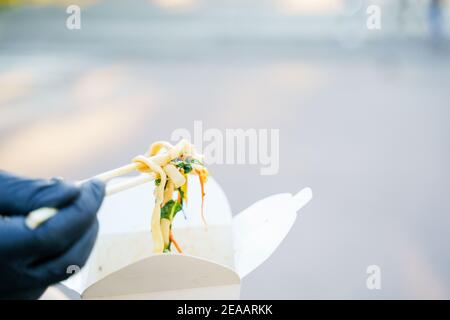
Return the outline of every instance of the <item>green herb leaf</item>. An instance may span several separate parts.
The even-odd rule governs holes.
[[[204,164],[200,161],[196,159],[189,157],[183,159],[181,158],[176,158],[172,160],[172,163],[177,167],[180,169],[182,169],[185,174],[189,174],[193,169],[192,164],[197,164],[202,165]]]
[[[165,218],[171,221],[173,220],[177,212],[179,212],[181,209],[182,211],[182,206],[177,202],[176,202],[173,200],[169,200],[161,209],[161,219]]]

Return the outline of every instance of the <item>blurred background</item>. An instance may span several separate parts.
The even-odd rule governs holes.
[[[261,176],[256,165],[212,165],[211,170],[228,195],[233,210],[236,214],[259,199],[278,192],[296,192],[309,185],[314,191],[314,200],[303,209],[290,234],[268,261],[243,280],[242,299],[393,298],[450,298],[450,200],[447,194],[450,190],[450,88],[449,5],[448,1],[418,0],[254,0],[0,1],[0,168],[37,177],[63,176],[68,179],[82,179],[129,162],[132,157],[145,151],[154,140],[167,140],[175,128],[193,129],[193,120],[202,120],[204,128],[280,129],[280,172],[275,176]],[[66,29],[67,7],[73,4],[81,6],[81,30]],[[377,264],[381,269],[382,290],[368,290],[366,267]],[[381,8],[381,30],[368,30],[366,7],[374,4]]]

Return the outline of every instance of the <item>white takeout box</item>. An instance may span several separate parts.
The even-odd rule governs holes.
[[[201,195],[198,181],[192,177],[189,181],[188,203],[184,211],[186,219],[182,212],[178,213],[173,224],[174,237],[183,249],[183,254],[152,254],[152,242],[150,230],[150,222],[154,200],[153,194],[154,186],[152,182],[106,198],[99,213],[100,229],[96,245],[85,267],[63,284],[80,293],[83,299],[239,299],[241,279],[265,261],[275,250],[290,230],[297,216],[297,211],[310,201],[313,192],[308,187],[293,195],[286,193],[273,195],[257,202],[233,217],[228,200],[220,186],[211,177],[206,185],[206,193],[204,209],[207,225],[203,224],[200,213]],[[127,178],[120,178],[112,182],[116,182]],[[176,250],[172,244],[172,251]]]

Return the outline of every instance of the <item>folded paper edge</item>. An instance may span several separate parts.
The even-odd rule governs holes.
[[[290,215],[289,227],[285,233],[281,236],[281,240],[274,248],[270,254],[264,257],[258,262],[253,264],[253,266],[249,268],[248,266],[242,269],[239,262],[235,261],[236,271],[242,279],[255,270],[270,258],[284,240],[292,228],[296,220],[298,211],[301,209],[312,200],[313,194],[311,187],[305,187],[295,194],[290,193],[286,193],[274,194],[265,198],[259,200],[246,209],[242,211],[237,215],[233,217],[234,223],[237,217],[253,206],[265,200],[273,197],[282,196],[289,196],[291,200],[291,214],[286,216],[286,220]]]
[[[102,285],[106,282],[110,281],[125,271],[139,264],[145,263],[151,260],[158,259],[169,259],[173,258],[190,260],[194,260],[198,262],[214,268],[223,275],[227,275],[229,279],[224,282],[216,283],[212,283],[211,286],[232,285],[240,285],[240,278],[237,272],[233,269],[226,265],[215,262],[206,258],[186,254],[167,253],[163,254],[158,254],[149,256],[116,271],[93,283],[92,283],[82,290],[81,295],[82,299],[90,298],[91,291],[95,288]],[[170,289],[169,291],[183,290],[183,288]],[[151,290],[147,292],[157,293],[160,290]],[[110,296],[119,296],[128,294],[113,294]],[[206,285],[199,285],[198,288],[205,287],[209,287]],[[97,298],[105,298],[105,296],[97,296]],[[133,294],[140,294],[138,292]],[[195,286],[190,288],[196,288]]]
[[[309,187],[305,187],[297,193],[298,194],[293,195],[294,207],[297,213],[300,209],[301,209],[312,200],[313,196],[313,193],[311,188]]]

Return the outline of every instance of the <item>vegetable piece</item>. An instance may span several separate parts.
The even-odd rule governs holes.
[[[181,248],[175,239],[173,235],[172,229],[171,231],[170,229],[169,237],[170,241],[174,244],[175,247],[178,252],[178,253],[182,253],[182,249]]]
[[[189,174],[193,169],[193,165],[201,165],[203,166],[202,162],[197,159],[190,157],[182,158],[180,157],[175,159],[171,161],[175,166],[181,169],[182,169],[185,174]]]
[[[206,220],[204,214],[204,199],[205,195],[204,188],[204,178],[202,174],[199,174],[199,180],[201,188],[201,217],[203,222],[205,226],[207,225]]]
[[[171,199],[161,208],[161,221],[160,221],[164,244],[164,251],[170,251],[170,242],[171,244],[170,235],[172,222],[177,212],[179,212],[182,208],[181,204]]]
[[[166,250],[170,250],[170,241],[169,236],[171,228],[171,221],[165,218],[162,218],[160,223],[161,225],[161,230],[163,238],[164,244],[164,249]]]
[[[170,220],[168,221],[172,221],[178,211],[182,210],[182,205],[177,202],[176,202],[172,199],[171,198],[161,209],[161,219],[163,219],[164,218]]]
[[[179,188],[178,187],[178,191],[177,202],[181,205],[183,205],[183,191]]]
[[[182,203],[186,202],[187,204],[188,200],[188,174],[185,174],[186,182],[185,184],[180,187],[180,191],[182,199]]]

